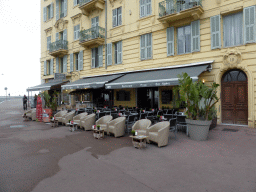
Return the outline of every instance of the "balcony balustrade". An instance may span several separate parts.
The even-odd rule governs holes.
[[[85,47],[96,46],[94,47],[104,44],[105,40],[105,29],[99,26],[98,26],[85,30],[80,31],[80,45],[84,46]]]
[[[68,41],[64,40],[59,40],[57,41],[56,41],[50,44],[49,49],[49,54],[56,57],[57,55],[58,57],[61,56],[66,55],[68,52]]]
[[[89,16],[90,11],[95,10],[95,9],[98,10],[102,10],[104,9],[104,5],[105,1],[103,0],[80,0],[79,3],[79,7],[84,15]]]

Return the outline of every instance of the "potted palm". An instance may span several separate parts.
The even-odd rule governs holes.
[[[210,116],[210,112],[219,100],[217,96],[217,89],[219,85],[214,82],[210,87],[207,86],[199,80],[198,82],[193,82],[192,79],[187,73],[182,73],[182,75],[178,75],[179,79],[179,87],[175,88],[175,92],[179,91],[180,97],[178,101],[178,105],[183,102],[185,109],[185,113],[187,116],[186,122],[188,126],[189,135],[192,140],[206,140],[209,132],[209,128],[212,121]],[[200,113],[205,115],[200,118]]]

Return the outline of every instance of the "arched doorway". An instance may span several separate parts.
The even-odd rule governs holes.
[[[222,110],[222,123],[248,125],[248,83],[246,74],[243,71],[235,69],[233,70],[228,71],[223,75],[221,83],[221,90]]]

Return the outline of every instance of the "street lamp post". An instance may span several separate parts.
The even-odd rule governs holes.
[[[6,90],[6,101],[7,99],[7,87],[3,88]]]

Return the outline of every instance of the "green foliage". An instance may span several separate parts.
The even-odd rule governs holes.
[[[160,118],[160,115],[157,115],[157,118]]]
[[[135,130],[133,130],[132,129],[131,134],[135,135]]]
[[[99,125],[95,126],[98,128],[101,126]]]
[[[50,108],[50,98],[51,98],[47,91],[43,91],[45,92],[42,92],[43,100],[44,98],[46,108]]]
[[[53,110],[51,111],[56,111],[57,109],[57,100],[59,93],[56,91],[54,91],[52,98],[45,90],[43,93],[43,97],[45,101],[45,104],[46,108],[50,108]]]

